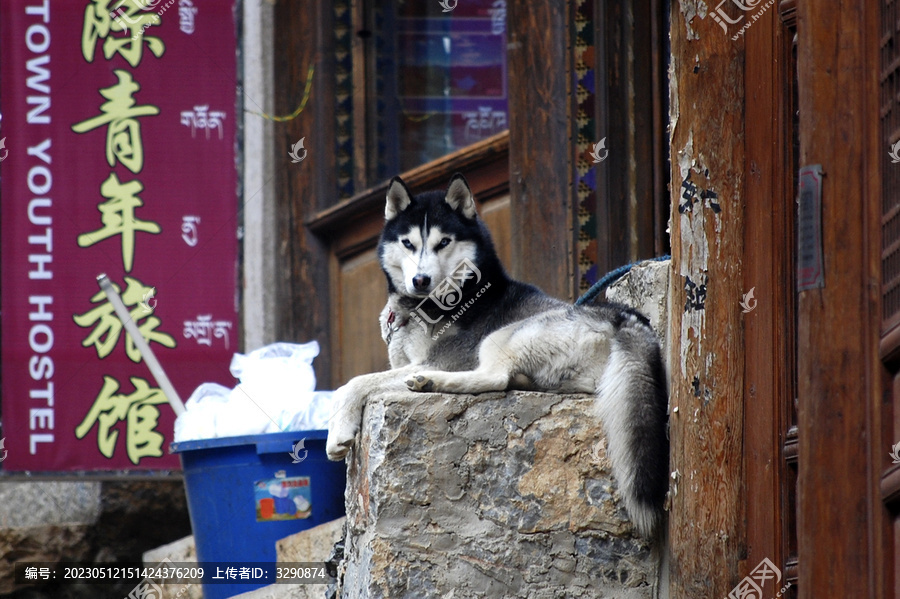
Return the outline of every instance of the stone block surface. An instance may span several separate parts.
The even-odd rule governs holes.
[[[471,395],[397,393],[371,400],[365,411],[360,441],[348,462],[347,515],[348,533],[340,596],[346,599],[411,598],[527,598],[532,599],[614,597],[618,599],[651,598],[656,592],[659,556],[652,544],[634,535],[613,480],[601,424],[588,414],[592,396],[517,392]]]
[[[635,266],[626,274],[607,289],[606,296],[608,301],[624,304],[641,312],[647,317],[657,333],[663,345],[663,355],[668,356],[666,339],[668,323],[668,298],[669,276],[671,264],[670,260],[662,261],[645,261]]]
[[[341,539],[346,518],[340,518],[284,538],[276,542],[276,548],[279,563],[316,562],[325,562],[328,558],[335,543]]]
[[[298,533],[277,541],[276,545],[279,564],[318,562],[326,562],[335,543],[340,540],[343,534],[345,518],[340,518]],[[323,599],[328,591],[328,584],[305,584],[301,585],[274,584],[240,595],[235,599]]]
[[[171,562],[177,564],[193,564],[197,563],[196,549],[194,537],[190,535],[171,543],[148,551],[143,554],[143,562],[146,567],[156,566],[167,559]],[[161,591],[158,599],[203,599],[202,587],[200,584],[183,584],[175,582],[170,582],[158,585]]]
[[[138,562],[146,549],[181,537],[190,530],[182,482],[172,480],[50,481],[44,480],[0,481],[0,595],[14,590],[13,563],[18,562]],[[103,596],[126,596],[130,590],[129,584],[90,583],[68,584],[57,580],[40,581],[20,586],[32,588],[23,592],[31,595],[75,599]]]

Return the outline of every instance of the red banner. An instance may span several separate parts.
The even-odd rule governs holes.
[[[231,3],[214,0],[95,0],[89,1],[3,0],[0,9],[0,221],[2,338],[2,469],[12,471],[178,469],[178,458],[168,454],[175,415],[95,279],[105,272],[119,291],[131,315],[184,400],[201,381],[234,384],[227,367],[239,341],[237,301],[238,218],[236,148],[236,27]]]

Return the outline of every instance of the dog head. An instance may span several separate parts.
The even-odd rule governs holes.
[[[445,192],[427,192],[414,197],[399,176],[392,179],[388,188],[385,207],[386,222],[379,247],[379,258],[383,269],[387,276],[390,292],[412,297],[425,297],[467,262],[477,265],[485,243],[490,244],[489,236],[477,216],[474,197],[464,177],[460,174],[454,174]]]

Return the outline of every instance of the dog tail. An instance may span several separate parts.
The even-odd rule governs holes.
[[[608,440],[608,452],[625,506],[637,530],[643,537],[651,538],[663,520],[665,499],[668,488],[668,469],[669,447],[667,428],[667,407],[668,397],[665,370],[657,337],[647,321],[642,317],[629,311],[624,316],[611,342],[610,356],[597,390],[596,409],[604,425]]]

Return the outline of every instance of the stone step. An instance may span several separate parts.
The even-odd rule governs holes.
[[[276,544],[278,563],[298,563],[323,562],[327,560],[335,543],[341,539],[346,518],[340,518],[279,540]],[[241,599],[321,599],[325,596],[328,584],[274,584],[236,596]]]
[[[342,537],[345,518],[341,518],[286,537],[276,542],[277,559],[279,563],[292,563],[323,562],[327,560],[335,543]],[[313,598],[320,599],[324,596],[327,585],[300,585],[278,584],[239,595],[243,599],[302,599]],[[193,535],[143,553],[143,561],[146,566],[154,565],[166,559],[174,563],[197,563],[196,550]],[[203,599],[202,588],[199,584],[170,584],[160,585],[162,594],[158,599]]]
[[[167,559],[172,563],[185,564],[197,564],[195,541],[193,536],[188,536],[181,539],[145,552],[142,557],[145,566],[153,566]],[[158,599],[203,599],[202,588],[200,584],[189,584],[167,583],[158,586],[161,593]]]

